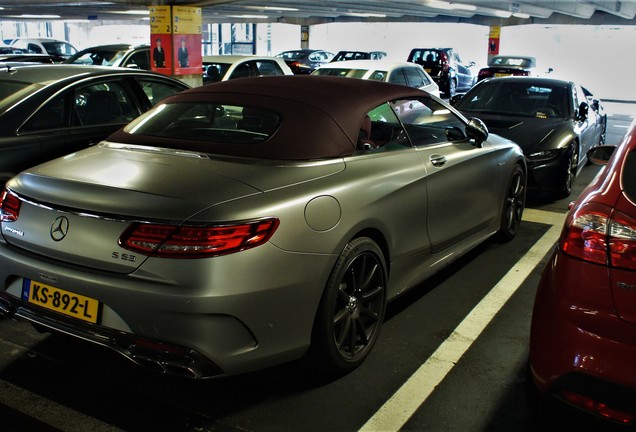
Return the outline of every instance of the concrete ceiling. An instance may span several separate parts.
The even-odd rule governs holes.
[[[43,21],[55,19],[77,20],[114,21],[142,20],[150,5],[178,5],[203,7],[203,22],[281,22],[307,25],[332,22],[377,21],[400,22],[416,22],[420,21],[473,23],[489,25],[508,25],[538,23],[554,23],[632,25],[636,12],[636,0],[537,0],[533,1],[513,0],[465,0],[457,1],[427,0],[337,0],[315,1],[291,0],[202,0],[198,1],[184,0],[89,0],[67,1],[45,0],[0,0],[0,19],[11,20],[33,19]]]

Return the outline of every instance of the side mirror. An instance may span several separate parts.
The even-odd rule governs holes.
[[[615,146],[603,145],[604,146],[599,146],[592,149],[587,153],[588,160],[592,163],[598,165],[606,165],[613,154],[616,148]]]
[[[578,113],[577,118],[582,121],[588,118],[589,110],[589,106],[587,102],[581,102],[581,103],[578,108]]]
[[[548,74],[553,72],[554,70],[553,68],[549,67],[547,70],[547,72]]]
[[[471,118],[468,123],[466,127],[466,134],[470,139],[474,139],[477,147],[481,147],[481,145],[487,138],[489,133],[487,128],[485,124],[480,119],[476,118]]]
[[[462,99],[463,95],[464,94],[455,94],[457,95],[453,95],[449,100],[450,105],[453,106],[455,105]]]
[[[469,62],[467,67],[469,67],[469,68],[474,66],[477,64],[473,61],[471,61]]]

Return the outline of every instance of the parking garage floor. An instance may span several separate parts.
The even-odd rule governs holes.
[[[0,429],[4,431],[229,431],[233,432],[398,430],[411,431],[521,431],[603,430],[566,412],[547,415],[526,399],[526,366],[531,308],[540,272],[557,237],[570,199],[552,201],[530,196],[520,233],[510,244],[487,242],[429,281],[389,305],[381,336],[368,361],[349,375],[336,379],[313,374],[299,362],[245,375],[210,381],[193,381],[158,375],[134,366],[113,352],[60,335],[39,334],[28,324],[0,318]],[[609,116],[607,144],[617,144],[636,114],[636,104],[606,103]],[[593,178],[599,168],[587,165],[577,179],[575,195]]]

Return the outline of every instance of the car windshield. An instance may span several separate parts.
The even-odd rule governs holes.
[[[315,75],[332,76],[355,78],[362,78],[368,73],[367,69],[338,68],[337,68],[319,68],[311,74]]]
[[[477,113],[493,113],[505,115],[523,116],[541,118],[563,117],[568,115],[567,104],[568,93],[565,85],[548,83],[540,84],[533,82],[508,81],[504,79],[485,82],[477,86],[458,102],[455,107],[462,111],[469,111]]]
[[[255,107],[199,102],[162,104],[138,118],[127,126],[124,131],[130,134],[156,137],[171,138],[199,142],[210,142],[228,144],[248,144],[257,143],[267,140],[279,126],[281,116],[271,111]],[[192,149],[200,149],[200,145],[196,145]]]
[[[6,111],[6,109],[35,91],[42,87],[41,85],[29,83],[10,81],[6,81],[0,80],[0,112]]]
[[[80,55],[72,57],[67,61],[68,63],[92,65],[111,66],[116,64],[124,56],[124,51],[114,50],[92,50],[83,53]]]

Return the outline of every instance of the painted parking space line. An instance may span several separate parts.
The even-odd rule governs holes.
[[[565,214],[529,209],[525,209],[523,219],[526,221],[551,225],[547,232],[539,239],[516,265],[511,268],[508,272],[472,310],[439,347],[420,367],[362,427],[360,432],[383,431],[398,431],[426,400],[460,359],[507,301],[517,290],[544,257],[554,246],[559,236]]]
[[[8,382],[0,379],[0,403],[12,409],[28,416],[59,430],[67,432],[83,432],[89,430],[95,432],[112,432],[121,430],[111,425],[45,398]],[[35,413],[33,407],[38,407]],[[25,407],[31,407],[31,409],[25,409]]]

